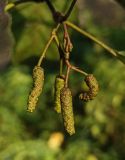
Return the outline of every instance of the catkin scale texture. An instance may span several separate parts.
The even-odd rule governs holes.
[[[39,66],[35,66],[33,70],[33,89],[32,89],[28,99],[28,106],[27,110],[30,112],[32,112],[36,109],[37,101],[38,103],[38,98],[40,95],[42,91],[44,82],[44,72],[43,68],[42,68]]]
[[[97,81],[95,77],[92,75],[94,74],[90,74],[85,77],[85,81],[88,87],[89,87],[89,91],[88,92],[84,92],[80,94],[79,98],[82,100],[87,101],[94,99],[97,95],[99,90],[99,86]]]
[[[73,107],[72,100],[72,96],[71,92],[69,88],[64,87],[64,88],[61,89],[60,99],[61,101],[61,107],[63,120],[64,122],[64,126],[67,132],[71,135],[75,133],[74,122]]]
[[[61,113],[61,108],[60,95],[60,91],[64,86],[64,78],[63,78],[59,76],[57,76],[55,80],[55,86],[54,99],[54,108],[57,113]]]

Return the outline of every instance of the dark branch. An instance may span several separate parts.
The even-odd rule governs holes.
[[[19,1],[15,1],[14,4],[17,5],[23,3],[30,2],[34,2],[38,3],[46,1],[44,0],[17,0]]]
[[[64,21],[67,20],[71,13],[77,1],[78,0],[73,0],[67,12],[64,17]]]
[[[13,3],[16,5],[18,5],[22,3],[30,2],[34,2],[38,3],[45,2],[49,8],[53,17],[54,21],[57,23],[61,23],[67,20],[67,19],[70,15],[75,5],[77,0],[73,0],[66,14],[64,15],[60,12],[56,11],[56,10],[52,3],[51,4],[51,0],[18,0]]]
[[[124,9],[125,7],[125,0],[115,0],[116,2],[120,4]]]
[[[50,1],[51,0],[45,0],[45,1],[47,4],[53,15],[53,17],[56,12],[56,10]]]

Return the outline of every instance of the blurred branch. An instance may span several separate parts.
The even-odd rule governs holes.
[[[64,20],[67,20],[71,13],[77,1],[78,0],[73,0],[67,12],[64,17]]]
[[[71,13],[77,1],[78,0],[72,0],[72,2],[68,10],[64,16],[63,13],[60,12],[56,10],[51,1],[52,0],[20,0],[10,3],[8,3],[5,8],[5,11],[7,11],[12,8],[16,6],[17,5],[22,4],[20,3],[33,2],[39,3],[41,2],[45,2],[49,8],[53,17],[54,21],[58,24],[59,23],[61,23],[67,20]]]
[[[125,56],[123,56],[119,54],[120,52],[112,48],[103,42],[98,39],[97,38],[86,31],[82,29],[81,29],[72,23],[68,21],[64,22],[70,27],[74,29],[78,32],[92,40],[92,41],[96,43],[102,47],[106,50],[109,52],[107,53],[109,53],[114,56],[114,57],[118,59],[123,63],[125,64],[123,60],[123,58]],[[121,59],[120,55],[121,56],[123,57]]]
[[[60,24],[59,24],[52,30],[51,35],[46,45],[45,46],[44,50],[42,52],[41,57],[40,57],[37,65],[40,66],[43,60],[43,58],[45,58],[46,51],[47,51],[51,43],[55,37],[56,35],[56,33],[60,26]]]
[[[125,0],[115,0],[116,2],[120,4],[124,9],[125,7]]]

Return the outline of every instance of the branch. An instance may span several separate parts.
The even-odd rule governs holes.
[[[4,10],[7,11],[11,9],[20,4],[29,2],[33,2],[40,3],[46,1],[44,0],[18,0],[18,1],[7,3],[7,5],[6,5]]]
[[[40,66],[43,60],[44,57],[45,59],[45,56],[46,52],[54,38],[55,38],[57,30],[59,29],[60,24],[59,24],[56,26],[57,27],[52,30],[51,35],[46,45],[45,46],[44,50],[43,50],[40,58],[37,65]]]
[[[124,9],[125,7],[125,0],[113,0],[120,4]]]
[[[50,1],[51,0],[45,0],[45,1],[49,8],[53,16],[55,15],[56,11],[56,10]]]
[[[117,53],[117,51],[116,51],[101,41],[94,36],[89,33],[86,31],[82,29],[81,29],[72,23],[68,21],[64,22],[70,27],[74,29],[78,32],[87,37],[102,47],[106,50],[111,54],[116,57],[118,56]]]
[[[64,17],[64,21],[67,20],[71,13],[77,1],[78,0],[73,0],[70,7],[69,8],[67,12]]]

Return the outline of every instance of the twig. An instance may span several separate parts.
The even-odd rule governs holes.
[[[64,17],[64,21],[67,20],[71,13],[77,1],[78,0],[73,0],[70,7],[69,8],[67,12]]]
[[[66,53],[71,52],[71,51],[73,47],[72,43],[71,42],[70,37],[68,33],[67,25],[64,23],[63,22],[64,32],[64,49]]]
[[[116,51],[101,41],[94,36],[89,33],[86,31],[82,29],[81,29],[72,23],[68,21],[64,22],[69,26],[77,31],[83,35],[87,37],[93,41],[98,44],[106,50],[111,54],[116,57],[117,57],[117,51]]]
[[[76,71],[77,72],[78,72],[86,76],[87,74],[88,76],[88,74],[80,69],[79,69],[76,67],[70,64],[69,60],[65,60],[66,65],[71,69]],[[55,39],[57,46],[60,47],[61,47],[59,43],[59,40],[57,36],[55,35],[54,39]],[[64,51],[62,50],[64,49],[60,48],[61,50],[62,53]],[[64,57],[64,54],[63,55]]]
[[[118,3],[125,9],[125,1],[123,0],[113,0],[116,1]]]
[[[67,69],[65,81],[65,87],[68,87],[68,82],[69,78],[70,68],[71,67],[67,66]]]
[[[42,52],[41,56],[38,62],[38,66],[40,66],[44,57],[45,57],[46,52],[51,43],[55,37],[57,31],[60,25],[59,23],[56,28],[54,28],[48,41],[43,51]]]
[[[62,75],[63,69],[63,58],[62,51],[59,40],[56,34],[54,38],[54,39],[57,45],[59,51],[60,61],[60,77]]]
[[[15,7],[20,4],[30,2],[34,2],[39,3],[45,1],[43,0],[19,0],[17,1],[8,3],[5,7],[5,11],[7,11]]]
[[[70,64],[70,63],[67,59],[66,62],[65,60],[66,64],[70,69],[75,70],[75,71],[80,73],[86,76],[89,75],[87,73],[76,67]]]
[[[55,15],[56,11],[56,10],[50,1],[51,0],[45,0],[45,1],[49,8],[53,16]]]

